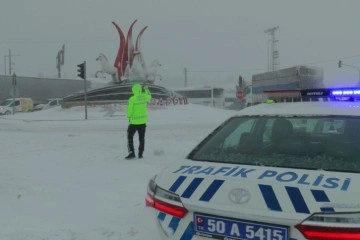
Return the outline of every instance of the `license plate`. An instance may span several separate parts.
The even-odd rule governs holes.
[[[288,227],[284,226],[267,224],[263,223],[253,222],[221,217],[204,214],[196,213],[194,215],[194,227],[196,235],[210,238],[226,240],[289,240],[288,231]]]

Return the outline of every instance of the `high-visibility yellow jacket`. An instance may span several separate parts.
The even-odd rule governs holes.
[[[129,120],[129,123],[134,125],[138,125],[147,123],[148,120],[147,115],[147,105],[148,103],[151,99],[151,94],[147,87],[145,87],[143,92],[142,86],[139,84],[135,84],[132,88],[133,96],[130,97],[128,101],[127,110],[127,116]]]

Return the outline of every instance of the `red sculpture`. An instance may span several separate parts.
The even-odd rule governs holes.
[[[157,68],[162,65],[155,59],[150,65],[150,69],[147,69],[145,61],[142,54],[141,47],[141,39],[144,32],[149,26],[142,28],[137,37],[134,46],[132,37],[133,28],[137,20],[132,22],[127,34],[126,38],[120,27],[113,21],[112,23],[115,27],[119,35],[120,40],[120,44],[113,66],[109,62],[106,56],[102,53],[100,53],[96,60],[100,61],[102,67],[100,71],[96,71],[96,77],[98,73],[106,73],[112,75],[113,82],[117,83],[121,83],[125,81],[142,81],[153,82],[157,79],[161,80],[161,75],[157,73]]]
[[[128,31],[126,39],[122,31],[118,25],[114,22],[112,22],[116,28],[119,34],[120,40],[120,44],[118,52],[114,63],[114,67],[117,68],[118,77],[120,81],[129,78],[131,69],[132,69],[135,56],[139,61],[144,71],[146,74],[146,68],[144,60],[141,53],[140,46],[140,42],[143,32],[146,30],[147,26],[142,29],[138,35],[136,41],[135,48],[132,41],[132,31],[133,27],[137,20],[135,20],[131,25]]]

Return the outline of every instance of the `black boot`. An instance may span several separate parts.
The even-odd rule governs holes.
[[[135,152],[130,152],[128,156],[125,157],[125,159],[132,159],[136,157],[134,153]]]
[[[138,158],[140,158],[138,159],[143,158],[143,153],[139,153]]]

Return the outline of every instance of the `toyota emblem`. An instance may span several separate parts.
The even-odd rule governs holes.
[[[250,192],[247,189],[239,188],[238,189],[234,189],[230,191],[228,196],[229,196],[230,201],[236,204],[242,204],[246,203],[250,200],[251,196]]]

